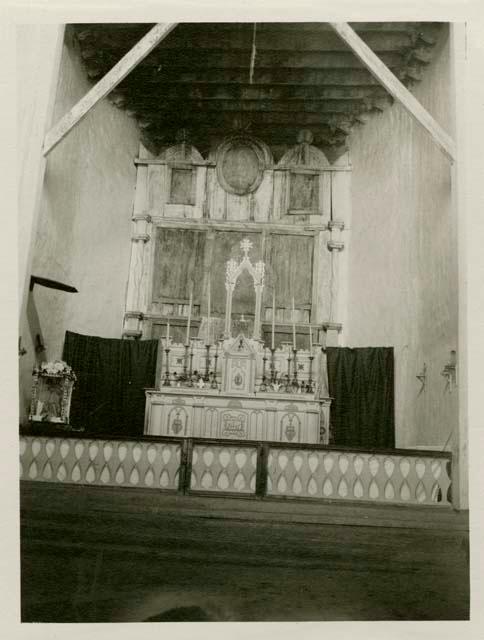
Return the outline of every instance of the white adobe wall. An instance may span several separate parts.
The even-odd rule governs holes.
[[[21,322],[22,342],[28,353],[20,358],[21,378],[21,419],[25,417],[30,395],[31,373],[35,358],[34,341],[36,333],[40,333],[47,349],[39,357],[43,360],[61,357],[65,331],[70,330],[81,333],[106,337],[121,337],[130,252],[131,219],[135,187],[136,171],[133,162],[139,148],[139,135],[135,121],[113,106],[105,99],[90,112],[49,155],[44,180],[38,227],[33,250],[32,273],[75,286],[80,293],[72,294],[36,286],[30,297],[27,312]],[[64,115],[91,87],[68,29],[62,55],[53,119],[54,123]]]
[[[451,206],[451,164],[426,132],[412,120],[398,103],[352,133],[349,143],[352,166],[352,206],[351,249],[349,257],[349,302],[347,334],[347,346],[395,346],[396,365],[396,445],[402,447],[426,445],[441,449],[452,433],[449,445],[458,434],[457,391],[446,393],[442,370],[449,359],[450,350],[457,349],[457,233],[455,216]],[[432,64],[424,70],[423,79],[412,91],[444,129],[452,135],[452,109],[449,51],[449,40],[446,34],[437,47]],[[419,394],[421,385],[415,376],[421,372],[425,362],[427,369],[426,389]]]

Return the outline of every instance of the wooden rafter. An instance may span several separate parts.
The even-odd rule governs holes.
[[[174,29],[177,23],[159,23],[154,27],[124,56],[60,121],[49,130],[44,139],[43,154],[45,157],[99,101],[112,91],[129,73],[141,61]]]
[[[456,154],[454,141],[434,119],[430,114],[388,68],[347,23],[330,23],[333,28],[352,50],[369,71],[406,110],[416,121],[429,132],[434,141],[453,162]]]

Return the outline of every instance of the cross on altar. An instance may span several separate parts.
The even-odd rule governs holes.
[[[253,246],[253,243],[247,238],[246,238],[240,242],[240,246],[245,255],[245,257],[248,257],[248,253]]]

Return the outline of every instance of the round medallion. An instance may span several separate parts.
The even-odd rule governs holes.
[[[217,176],[220,184],[227,192],[239,195],[246,195],[256,190],[262,181],[264,170],[269,161],[268,153],[262,144],[253,138],[242,136],[234,136],[221,144],[217,152]]]

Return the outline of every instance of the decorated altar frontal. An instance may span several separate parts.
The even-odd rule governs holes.
[[[310,326],[310,349],[297,349],[295,326],[293,322],[293,342],[283,344],[277,350],[274,345],[274,311],[273,315],[271,348],[267,347],[261,339],[260,321],[262,293],[264,287],[265,265],[260,261],[253,265],[248,255],[251,245],[247,239],[240,243],[244,255],[240,262],[229,260],[226,266],[226,304],[224,335],[216,338],[210,311],[210,290],[208,296],[208,315],[204,322],[205,338],[189,339],[192,299],[190,301],[185,344],[172,343],[168,326],[162,343],[159,388],[146,390],[145,434],[154,435],[239,439],[328,444],[330,400],[327,387],[326,359],[321,346],[312,342],[312,334]],[[255,300],[252,337],[246,337],[243,322],[238,323],[238,334],[233,338],[232,298],[238,278],[246,270],[254,280]]]

